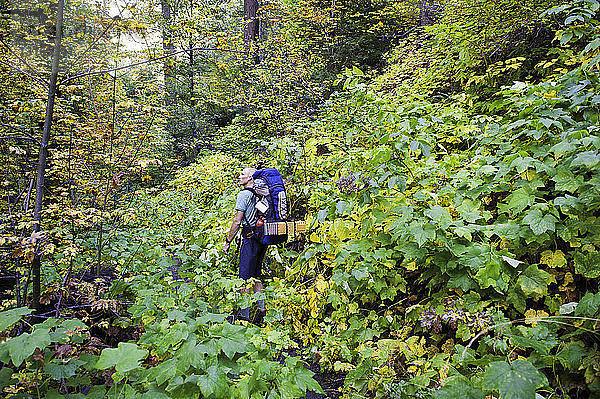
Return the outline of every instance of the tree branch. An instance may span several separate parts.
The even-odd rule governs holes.
[[[8,44],[7,45],[1,37],[0,39],[0,43],[4,45],[10,53],[20,61],[24,63],[39,79],[39,81],[43,82],[47,87],[48,83],[40,74],[40,73],[27,63],[27,61],[22,58],[12,50]]]
[[[46,81],[42,80],[35,76],[30,74],[11,64],[0,60],[0,64],[3,64],[27,76],[31,78],[37,82],[41,84],[46,88],[48,88],[48,84]]]
[[[73,80],[83,77],[91,75],[105,74],[141,65],[147,64],[166,59],[185,52],[196,51],[215,51],[233,53],[246,54],[245,51],[231,50],[215,48],[191,48],[189,49],[179,50],[179,51],[163,56],[144,61],[126,65],[110,69],[88,72],[68,77],[62,80],[59,84],[61,85]]]

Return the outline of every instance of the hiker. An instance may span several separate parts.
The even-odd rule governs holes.
[[[253,292],[262,292],[263,286],[259,279],[261,275],[261,266],[266,250],[266,245],[262,244],[256,236],[256,226],[258,219],[258,214],[255,208],[256,198],[252,189],[254,185],[253,175],[257,170],[253,168],[246,168],[239,174],[239,183],[244,188],[238,193],[235,207],[236,213],[229,231],[226,236],[226,240],[223,250],[226,254],[241,225],[242,228],[242,239],[239,257],[239,277],[244,280],[249,280],[251,277],[257,279],[253,287]],[[246,320],[250,320],[250,307],[240,310],[239,317]],[[265,309],[264,300],[258,300],[258,311],[264,315]],[[245,287],[244,292],[250,293],[250,289]]]

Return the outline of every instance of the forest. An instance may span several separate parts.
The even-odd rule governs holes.
[[[1,398],[363,399],[535,399],[600,398],[600,0],[0,0],[0,394]],[[240,279],[238,260],[248,238],[233,237],[242,170],[277,168],[285,184],[289,221],[304,222],[307,230],[288,234],[287,242],[266,246],[259,291],[256,278]]]

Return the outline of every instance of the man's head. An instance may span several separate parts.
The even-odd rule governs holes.
[[[239,180],[239,184],[243,186],[244,187],[250,187],[253,185],[253,181],[252,177],[256,170],[257,169],[249,167],[244,169],[243,169],[238,178]]]

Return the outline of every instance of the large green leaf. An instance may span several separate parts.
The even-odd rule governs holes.
[[[314,374],[313,372],[303,367],[293,369],[295,370],[293,372],[295,383],[304,391],[310,390],[324,395],[325,393],[322,388],[314,378],[313,379]]]
[[[11,379],[11,377],[14,372],[11,368],[5,366],[0,369],[0,393],[6,387],[12,384],[17,381]]]
[[[589,352],[581,342],[570,342],[555,356],[566,369],[572,372],[576,372],[582,365],[582,360]]]
[[[17,308],[8,310],[0,312],[0,331],[3,331],[10,327],[20,320],[22,316],[30,314],[34,311],[25,307]]]
[[[486,395],[479,389],[471,386],[461,381],[459,381],[454,383],[450,383],[441,388],[433,393],[433,397],[436,399],[483,399]]]
[[[6,343],[12,362],[18,368],[26,358],[32,355],[37,348],[43,349],[51,343],[51,338],[47,329],[40,328],[34,330],[31,334],[27,333],[24,333],[7,341]]]
[[[178,358],[172,358],[165,361],[154,367],[147,370],[148,376],[150,380],[154,380],[158,386],[160,386],[169,380],[173,379],[178,373]]]
[[[596,278],[600,277],[600,252],[594,251],[590,252],[586,252],[578,251],[573,256],[575,268],[577,272],[587,278]]]
[[[533,297],[538,298],[546,295],[548,286],[551,282],[555,282],[554,276],[547,272],[539,269],[536,265],[531,265],[521,274],[517,280],[517,282],[523,293],[529,297]]]
[[[436,205],[424,211],[424,215],[432,219],[439,227],[446,230],[452,221],[452,217],[448,211],[444,208],[438,205]]]
[[[45,370],[48,375],[52,378],[56,380],[60,380],[62,378],[68,378],[76,374],[76,370],[82,365],[86,363],[85,361],[76,359],[70,359],[63,362],[55,359],[45,365]]]
[[[585,316],[592,317],[598,314],[598,312],[600,309],[600,292],[594,294],[588,291],[579,302],[575,310],[575,316]]]
[[[507,208],[513,212],[518,213],[522,211],[529,206],[533,205],[535,200],[535,196],[531,194],[531,190],[527,190],[524,188],[519,188],[512,193],[508,198],[508,203]]]
[[[118,348],[108,348],[103,350],[95,366],[98,369],[106,369],[114,366],[117,371],[123,373],[135,369],[139,367],[139,361],[143,359],[148,355],[148,351],[144,349],[138,349],[137,345],[133,343],[128,343],[122,342],[118,344]]]
[[[576,176],[568,169],[564,167],[556,167],[556,174],[551,178],[555,183],[555,190],[560,191],[566,191],[572,193],[578,190],[583,183],[583,176],[580,175]]]
[[[540,386],[546,382],[546,378],[528,361],[524,360],[516,360],[509,364],[504,361],[497,361],[490,363],[484,374],[482,383],[484,388],[490,390],[499,390],[501,395],[502,399],[526,399],[535,397],[535,390]]]
[[[223,371],[216,366],[212,366],[207,369],[207,374],[199,376],[196,382],[204,396],[208,398],[212,395],[217,399],[229,397],[229,386],[227,382],[227,378]]]
[[[557,220],[555,216],[548,214],[544,215],[541,210],[537,209],[528,211],[523,220],[523,222],[529,225],[534,234],[540,235],[547,231],[555,232],[555,225]]]
[[[572,162],[570,166],[583,166],[589,169],[591,169],[598,165],[600,161],[600,157],[597,151],[586,151],[578,154]]]

